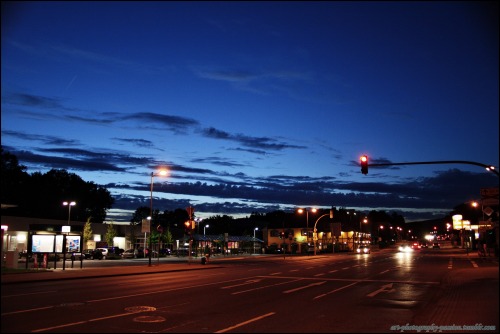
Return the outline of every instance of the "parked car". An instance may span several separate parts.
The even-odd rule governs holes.
[[[88,249],[83,252],[85,259],[93,259],[91,260],[97,259],[102,260],[103,258],[103,254],[101,250],[97,249]]]
[[[134,249],[126,249],[121,255],[122,258],[127,259],[133,258],[137,258],[138,254],[138,251]]]
[[[121,259],[121,255],[119,253],[118,248],[114,248],[112,247],[110,248],[98,248],[96,249],[100,250],[103,256],[103,259]]]
[[[72,260],[79,261],[85,259],[85,255],[81,252],[68,252],[65,254],[65,258],[68,260]],[[74,256],[74,258],[71,257]]]

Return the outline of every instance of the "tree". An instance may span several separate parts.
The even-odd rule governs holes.
[[[1,147],[1,190],[1,203],[4,204],[17,205],[21,202],[26,190],[25,189],[29,180],[29,175],[26,171],[27,167],[19,164],[18,160],[16,156],[4,151],[3,147]]]
[[[111,208],[114,203],[114,199],[106,188],[91,182],[84,181],[77,175],[62,169],[53,169],[44,174],[40,172],[35,172],[30,175],[25,171],[26,167],[19,164],[16,156],[4,151],[2,146],[1,163],[1,196],[2,204],[11,204],[16,206],[9,209],[9,215],[17,216],[64,220],[69,218],[67,208],[62,205],[62,201],[74,201],[78,204],[71,209],[71,219],[77,221],[85,221],[91,216],[94,223],[103,223],[105,219],[107,210]]]
[[[91,221],[90,223],[92,217],[88,217],[87,221],[84,226],[83,237],[83,241],[85,246],[86,246],[88,241],[92,239],[92,235],[93,233],[91,225]]]
[[[115,229],[113,223],[111,222],[108,227],[107,230],[105,237],[106,243],[107,241],[108,246],[113,246],[114,244],[114,238],[115,238],[117,234]]]

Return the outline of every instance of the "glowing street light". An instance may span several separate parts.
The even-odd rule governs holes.
[[[306,212],[306,241],[308,245],[309,243],[309,232],[308,226],[309,217],[308,219],[309,214],[309,209],[305,208],[304,209],[300,208],[296,211],[300,214],[301,214],[304,212]],[[316,213],[317,211],[317,209],[315,208],[311,208],[310,210],[312,213]]]
[[[205,237],[205,234],[206,228],[210,227],[208,226],[210,225],[205,225],[203,230],[203,234]]]
[[[254,229],[254,236],[253,236],[254,238],[253,243],[254,247],[253,247],[254,249],[253,250],[255,255],[256,251],[255,249],[256,247],[255,239],[256,237],[256,231],[260,228],[256,227]]]
[[[150,217],[147,218],[150,219],[150,225],[151,227],[153,216],[153,184],[154,176],[164,176],[168,174],[167,170],[161,170],[156,173],[152,172],[151,173],[150,196]],[[151,255],[152,251],[151,238],[151,232],[150,230],[149,241],[149,252],[148,250],[149,264],[147,265],[151,266]]]
[[[69,201],[65,201],[62,203],[64,206],[68,206],[68,227],[70,224],[70,219],[71,211],[71,207],[76,205],[76,202],[75,201],[67,202]]]

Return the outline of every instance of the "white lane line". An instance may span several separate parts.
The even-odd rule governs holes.
[[[308,288],[314,286],[318,286],[323,284],[327,282],[326,281],[322,281],[322,282],[311,283],[311,284],[297,288],[284,291],[282,292],[285,293],[289,293],[297,291]]]
[[[239,327],[243,326],[252,322],[254,322],[270,316],[275,314],[275,312],[271,312],[269,313],[268,313],[258,317],[250,319],[246,321],[230,327],[214,332],[215,333],[224,333],[232,330]]]
[[[328,295],[344,289],[354,285],[358,283],[359,282],[355,282],[350,284],[349,284],[343,287],[336,289],[324,294],[319,295],[313,298],[313,300],[318,299],[324,297]]]
[[[290,281],[286,281],[281,283],[273,284],[255,288],[231,293],[233,295],[254,291],[263,289],[281,285],[303,280],[302,278],[298,278],[300,279],[295,279]]]

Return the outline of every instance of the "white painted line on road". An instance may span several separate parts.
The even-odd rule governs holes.
[[[380,272],[379,275],[382,274],[389,272],[391,270],[387,270]]]
[[[356,282],[349,284],[343,287],[336,289],[324,294],[319,295],[313,298],[313,300],[321,298],[330,294],[344,289],[354,285],[358,283],[359,282]]]
[[[275,314],[275,312],[271,312],[255,318],[253,318],[251,319],[233,326],[214,332],[217,333],[224,333],[226,332],[253,322],[257,321]]]
[[[329,273],[333,273],[339,271],[337,270],[333,270],[331,271],[327,272]]]
[[[373,297],[378,294],[382,292],[392,292],[396,290],[391,288],[393,287],[393,283],[389,283],[389,284],[384,285],[379,289],[367,295],[367,297]]]
[[[238,284],[234,285],[226,286],[221,287],[220,289],[229,289],[235,287],[251,284],[262,281],[260,280],[262,279],[252,279],[254,280],[249,280],[245,282]]]
[[[326,274],[324,273],[321,273],[313,275],[315,277],[322,276]]]
[[[268,285],[251,289],[245,290],[240,291],[231,293],[233,295],[235,295],[248,292],[259,290],[275,286],[291,283],[302,280],[304,279],[300,278],[299,279],[295,279],[293,280],[275,284]]]
[[[478,264],[474,261],[469,259],[471,263],[473,266],[473,267],[478,268]]]
[[[448,269],[452,269],[453,267],[453,258],[450,258],[448,264]]]
[[[283,291],[283,293],[289,293],[297,291],[308,288],[314,286],[318,286],[323,284],[327,282],[325,281],[321,281],[323,282],[312,283],[308,285],[304,286],[289,290]]]

